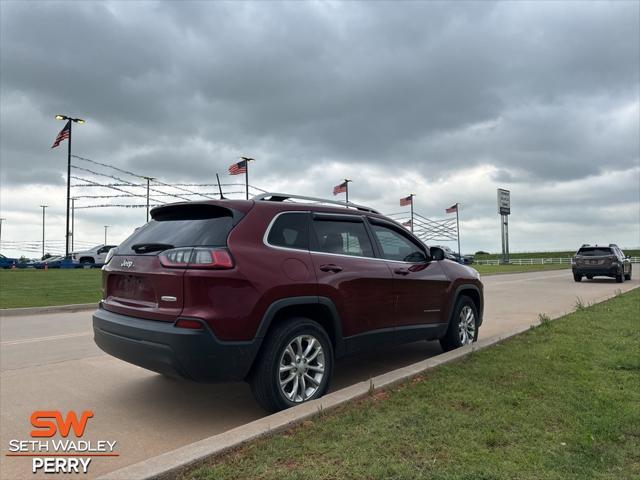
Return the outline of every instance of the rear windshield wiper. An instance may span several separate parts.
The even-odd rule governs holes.
[[[137,253],[147,253],[151,252],[162,251],[174,248],[174,246],[169,244],[159,243],[141,243],[137,244],[131,245],[131,249]]]

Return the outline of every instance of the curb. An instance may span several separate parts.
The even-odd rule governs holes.
[[[43,314],[55,313],[72,312],[87,310],[97,309],[98,305],[98,301],[97,303],[76,304],[57,306],[32,307],[18,308],[0,309],[0,317]]]
[[[521,327],[504,334],[481,340],[471,345],[454,350],[375,377],[370,380],[357,383],[304,404],[273,414],[221,433],[98,477],[98,480],[162,480],[175,478],[178,473],[188,468],[192,468],[243,444],[292,427],[308,419],[365,396],[372,392],[391,387],[408,380],[425,371],[461,358],[529,330],[532,326],[536,326],[541,323],[536,318],[530,326]]]

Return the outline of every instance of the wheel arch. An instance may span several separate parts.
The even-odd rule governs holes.
[[[255,339],[261,344],[272,328],[281,322],[293,317],[305,317],[317,322],[324,328],[332,343],[335,355],[338,356],[344,352],[344,344],[342,336],[342,329],[340,317],[334,303],[328,297],[310,296],[300,296],[281,299],[274,302],[268,307],[261,321],[260,325],[256,334]]]
[[[475,304],[479,316],[478,327],[483,323],[483,309],[484,305],[483,294],[478,286],[471,284],[464,284],[457,287],[454,293],[452,302],[450,306],[449,324],[454,316],[455,306],[460,297],[464,296],[469,298]]]

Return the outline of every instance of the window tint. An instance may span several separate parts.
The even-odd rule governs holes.
[[[305,211],[300,213],[286,213],[279,216],[273,225],[268,235],[267,242],[271,245],[297,249],[308,249],[308,215]]]
[[[587,256],[604,256],[612,254],[612,249],[608,247],[585,247],[578,250],[578,255]]]
[[[155,243],[166,244],[175,247],[204,246],[226,246],[226,240],[229,233],[238,221],[234,219],[231,209],[209,205],[195,205],[193,206],[172,206],[161,208],[159,212],[154,213],[154,219],[138,229],[119,246],[118,254],[133,255],[137,253],[130,247],[138,244]],[[157,254],[156,250],[153,254]]]
[[[427,260],[423,250],[412,241],[399,233],[389,228],[373,224],[372,228],[380,244],[385,259],[410,262],[423,262]]]
[[[313,224],[317,240],[318,251],[337,254],[370,257],[374,256],[372,246],[364,225],[362,222],[353,222],[329,220],[314,220]]]

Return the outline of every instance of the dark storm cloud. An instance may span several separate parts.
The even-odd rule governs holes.
[[[24,164],[46,169],[49,154],[43,147],[59,127],[48,120],[57,111],[84,115],[101,128],[78,152],[147,169],[150,163],[169,174],[198,178],[204,154],[257,151],[270,156],[270,170],[283,173],[295,164],[325,160],[387,164],[392,160],[415,164],[426,176],[489,162],[513,173],[541,178],[579,178],[602,170],[605,153],[608,169],[622,169],[637,161],[639,148],[633,138],[637,123],[607,132],[605,141],[598,141],[604,115],[637,100],[639,41],[637,2],[596,4],[522,3],[268,3],[161,2],[157,3],[3,3],[2,9],[3,176],[10,182],[25,181]],[[22,95],[32,108],[10,115],[5,114]],[[183,156],[192,169],[172,170],[176,157]],[[497,124],[493,130],[473,128],[486,122]],[[146,154],[131,153],[131,147],[148,147]],[[157,150],[167,144],[171,152]]]

